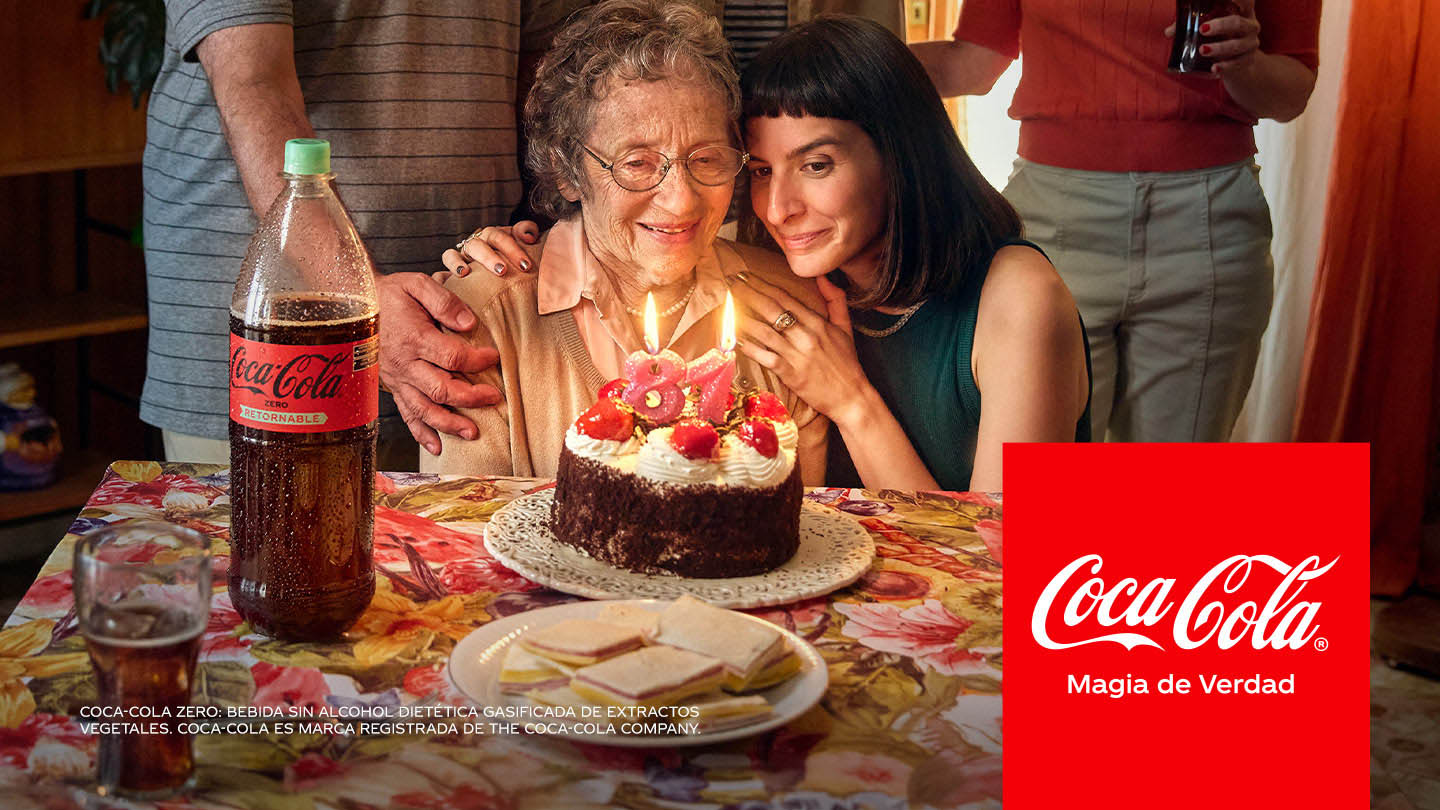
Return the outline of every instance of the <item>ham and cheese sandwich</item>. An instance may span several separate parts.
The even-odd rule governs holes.
[[[597,620],[621,626],[635,628],[643,634],[647,642],[652,642],[658,632],[660,615],[656,612],[630,604],[616,603],[608,603],[602,609]]]
[[[652,641],[713,657],[723,662],[725,667],[724,688],[737,691],[747,688],[747,684],[770,662],[775,661],[785,648],[784,638],[778,630],[761,621],[757,621],[686,595],[675,601],[661,613],[659,631]]]
[[[638,629],[593,620],[572,619],[524,634],[518,641],[528,651],[553,661],[579,666],[587,666],[639,648],[645,643],[642,633]]]
[[[519,644],[512,644],[506,653],[499,678],[499,687],[502,692],[514,694],[523,693],[533,689],[544,689],[567,686],[577,668],[536,655]]]
[[[725,677],[725,666],[719,661],[704,655],[671,647],[655,646],[640,649],[578,670],[569,684],[575,693],[592,703],[625,706],[667,706],[689,697],[718,689]]]

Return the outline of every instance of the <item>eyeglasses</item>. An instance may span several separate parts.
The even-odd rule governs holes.
[[[608,162],[582,143],[581,148],[610,174],[621,188],[636,192],[648,191],[660,185],[674,163],[683,163],[696,182],[706,186],[720,186],[732,180],[748,162],[750,155],[725,146],[708,146],[697,149],[684,158],[671,158],[657,151],[649,149],[637,149],[627,152],[612,162]]]

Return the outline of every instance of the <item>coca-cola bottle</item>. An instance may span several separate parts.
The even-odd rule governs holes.
[[[257,631],[286,640],[319,640],[336,636],[352,624],[373,597],[373,484],[378,405],[378,304],[371,260],[348,214],[331,187],[329,142],[297,138],[286,143],[283,176],[287,183],[252,238],[231,300],[229,369],[232,524],[229,592],[235,608]]]

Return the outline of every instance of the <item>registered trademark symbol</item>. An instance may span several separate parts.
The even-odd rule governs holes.
[[[1315,640],[1313,644],[1315,649],[1322,652],[1328,649],[1328,641],[1326,638],[1322,637]]]

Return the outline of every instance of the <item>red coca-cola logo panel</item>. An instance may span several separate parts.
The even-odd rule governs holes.
[[[1004,805],[1009,810],[1068,808],[1365,807],[1368,800],[1369,749],[1368,448],[1362,445],[1233,444],[1005,446]]]
[[[365,425],[377,418],[379,371],[377,359],[378,336],[355,342],[318,345],[275,344],[249,340],[232,333],[229,359],[230,419],[248,427],[284,432],[308,433],[344,430]]]

